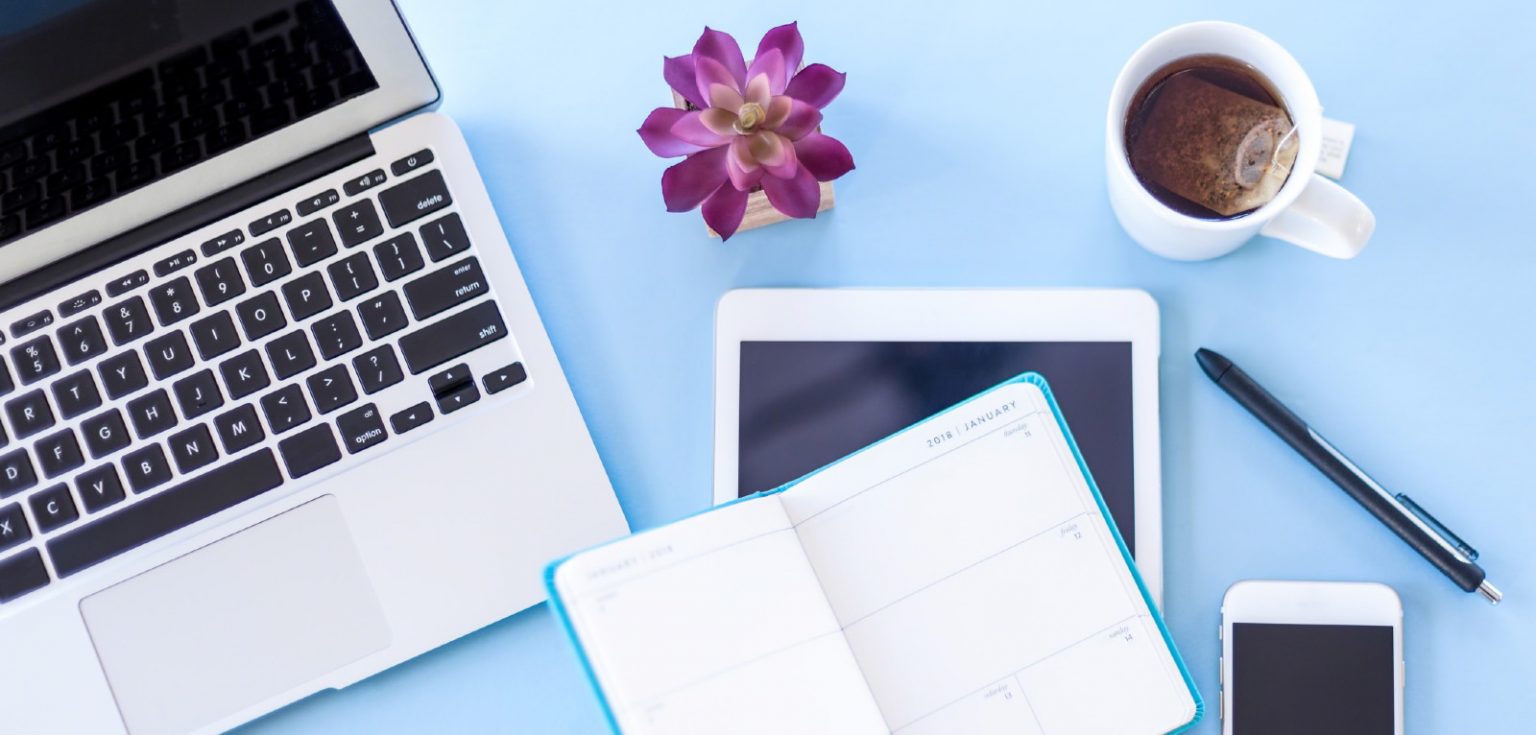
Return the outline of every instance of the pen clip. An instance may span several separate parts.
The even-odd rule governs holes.
[[[1397,494],[1396,498],[1402,505],[1437,533],[1448,543],[1471,561],[1476,561],[1478,557],[1478,552],[1405,494]]]

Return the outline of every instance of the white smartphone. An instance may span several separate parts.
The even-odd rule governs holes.
[[[1221,708],[1223,735],[1399,735],[1403,734],[1403,619],[1401,602],[1394,589],[1379,583],[1281,581],[1242,581],[1229,588],[1222,603]]]

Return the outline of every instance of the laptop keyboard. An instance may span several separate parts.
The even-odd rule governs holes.
[[[331,3],[305,0],[286,8],[125,76],[66,104],[0,129],[0,244],[42,228],[370,90],[378,85]]]
[[[300,201],[214,230],[225,233],[201,242],[172,242],[161,247],[146,268],[107,275],[107,280],[38,310],[11,325],[0,371],[0,602],[6,602],[356,455],[380,452],[399,436],[528,380],[481,264],[430,149],[369,173]]]

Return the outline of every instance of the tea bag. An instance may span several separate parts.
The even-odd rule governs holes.
[[[1223,216],[1231,216],[1260,207],[1274,198],[1287,178],[1300,146],[1290,119],[1283,109],[1231,91],[1187,73],[1168,78],[1148,105],[1133,153],[1133,167],[1142,175],[1170,191]]]

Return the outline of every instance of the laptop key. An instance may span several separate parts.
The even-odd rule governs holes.
[[[245,266],[252,286],[259,287],[285,276],[291,271],[291,265],[281,245],[275,237],[253,245],[241,252],[240,256]]]
[[[253,237],[259,236],[279,227],[286,225],[292,221],[292,214],[286,208],[260,218],[250,223],[248,227]]]
[[[316,322],[312,328],[314,339],[323,358],[329,360],[355,349],[361,345],[362,339],[355,320],[350,312],[344,310]]]
[[[223,406],[223,399],[211,369],[205,369],[174,383],[173,389],[183,416],[190,420]]]
[[[394,414],[390,418],[391,427],[396,434],[401,434],[423,425],[433,420],[434,416],[431,406],[426,402],[422,402]]]
[[[125,494],[115,466],[109,463],[76,475],[75,486],[83,505],[88,512],[95,513],[122,500]]]
[[[0,562],[0,603],[9,602],[31,592],[46,586],[50,580],[38,549],[29,549]]]
[[[278,487],[283,480],[271,450],[263,450],[218,466],[206,473],[71,530],[48,542],[47,548],[56,572],[63,578]]]
[[[163,451],[158,444],[152,444],[124,455],[122,462],[124,471],[134,492],[143,493],[170,480],[171,472]]]
[[[107,285],[106,290],[109,297],[115,297],[148,283],[149,277],[147,270],[141,269],[120,277]]]
[[[411,281],[404,286],[404,292],[413,314],[417,320],[424,320],[489,292],[489,286],[476,257],[469,257]]]
[[[17,370],[19,379],[24,386],[55,374],[61,367],[51,339],[45,335],[12,348],[11,356]]]
[[[190,368],[193,364],[193,356],[183,332],[178,330],[153,339],[146,343],[145,350],[151,371],[157,379],[164,379]]]
[[[78,372],[55,381],[51,387],[61,417],[66,420],[99,407],[102,401],[94,379],[88,370],[82,370]]]
[[[317,411],[321,414],[325,414],[351,403],[357,399],[356,389],[344,364],[337,364],[314,374],[305,380]]]
[[[298,478],[312,473],[339,460],[342,456],[334,433],[329,423],[321,423],[279,442],[278,448],[290,476]]]
[[[14,389],[14,383],[9,370],[4,361],[0,359],[0,396],[9,393]],[[1,440],[0,444],[4,444]]]
[[[327,271],[339,299],[343,301],[348,301],[377,287],[378,283],[377,277],[366,253],[358,252],[328,266]]]
[[[21,506],[13,503],[0,509],[0,553],[31,538],[32,534]]]
[[[275,292],[268,291],[237,304],[236,312],[244,329],[248,340],[254,341],[273,333],[287,325]]]
[[[373,252],[386,281],[395,281],[422,268],[424,263],[414,235],[406,232],[374,246]]]
[[[47,478],[53,478],[77,468],[83,464],[84,460],[74,430],[66,429],[37,440],[34,445],[38,460],[39,467]]]
[[[252,349],[220,363],[219,369],[225,385],[229,392],[231,400],[237,400],[266,387],[270,382],[268,374],[257,351]]]
[[[333,215],[336,228],[343,245],[353,247],[383,233],[383,228],[379,221],[377,212],[371,200],[363,199],[337,210]]]
[[[6,454],[0,456],[0,498],[8,497],[35,485],[37,481],[28,452],[24,449],[17,449]]]
[[[397,383],[404,379],[399,363],[392,346],[385,344],[353,358],[353,365],[365,394],[372,394]]]
[[[41,388],[28,393],[22,394],[5,404],[5,411],[18,440],[29,437],[54,425],[54,415]]]
[[[250,404],[245,404],[222,414],[214,418],[215,430],[224,446],[226,454],[233,455],[265,439],[265,433],[259,421],[254,407]]]
[[[219,455],[213,444],[213,439],[206,425],[201,424],[173,435],[166,441],[179,472],[186,474],[197,470],[215,461]]]
[[[198,269],[193,274],[205,301],[210,308],[241,295],[245,292],[246,287],[233,257],[228,257]]]
[[[189,330],[200,357],[204,360],[208,360],[231,351],[240,345],[240,340],[229,312],[220,312],[191,323]]]
[[[481,396],[477,386],[470,380],[435,397],[439,412],[445,415],[454,412],[478,401]]]
[[[336,420],[342,443],[352,455],[383,442],[388,436],[378,409],[374,404],[369,404],[340,415]]]
[[[141,297],[136,296],[110,307],[103,314],[103,319],[114,344],[120,346],[147,335],[151,330],[148,311]]]
[[[361,192],[377,186],[387,180],[383,169],[376,169],[344,184],[343,189],[346,195],[355,196]]]
[[[398,345],[411,374],[418,374],[478,348],[506,337],[507,330],[494,301],[485,301],[402,337]]]
[[[169,326],[198,313],[200,307],[193,293],[190,280],[183,276],[157,285],[149,293],[156,315],[162,325]]]
[[[40,533],[47,533],[77,519],[79,515],[67,486],[59,484],[37,492],[29,498],[28,502]]]
[[[94,316],[88,316],[64,326],[59,330],[58,335],[62,351],[67,362],[73,366],[104,353],[108,347],[98,321]]]
[[[307,403],[299,386],[295,384],[284,386],[260,398],[261,407],[273,434],[280,434],[292,429],[310,420],[312,416]]]
[[[284,298],[287,303],[294,322],[301,322],[331,307],[333,303],[321,274],[317,271],[308,273],[285,283],[281,288]]]
[[[117,399],[143,388],[147,385],[147,377],[143,369],[142,363],[136,352],[130,350],[106,359],[97,367],[107,394],[110,399]]]
[[[393,162],[391,166],[391,172],[396,176],[401,176],[433,162],[435,154],[429,149],[425,149]]]
[[[165,389],[157,389],[127,403],[127,411],[139,439],[145,439],[175,427],[177,420],[168,395]]]
[[[421,239],[428,255],[434,262],[439,261],[469,249],[470,243],[458,213],[452,213],[420,227]]]
[[[387,291],[369,298],[358,304],[357,311],[365,331],[371,340],[376,340],[407,327],[407,318],[398,294],[393,291]]]
[[[440,171],[433,170],[380,192],[379,197],[380,204],[391,227],[399,227],[452,204],[452,198]]]
[[[488,394],[494,394],[524,382],[527,378],[526,370],[521,362],[516,362],[485,375],[482,380]]]
[[[286,379],[303,372],[317,363],[305,332],[301,328],[274,339],[265,346],[276,377],[280,380]]]
[[[300,267],[306,267],[322,260],[337,252],[337,246],[325,219],[319,218],[305,223],[288,231],[287,238],[295,260]]]
[[[114,408],[82,421],[81,428],[84,435],[87,448],[93,458],[99,459],[127,447],[131,441],[122,416],[119,410]]]

